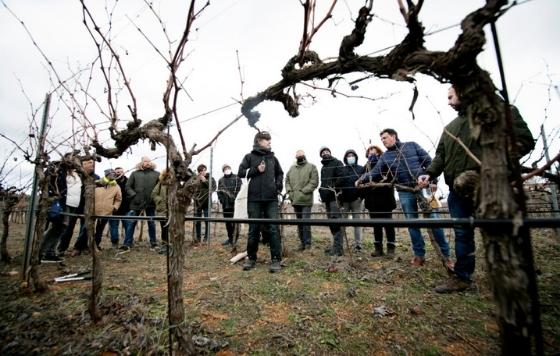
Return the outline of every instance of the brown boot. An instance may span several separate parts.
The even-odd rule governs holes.
[[[418,267],[423,266],[425,262],[425,258],[420,256],[414,256],[412,260],[411,261],[411,265],[414,267]]]
[[[462,280],[455,276],[451,276],[446,282],[442,284],[435,287],[435,292],[440,293],[450,293],[463,291],[467,289],[471,286],[472,282]]]

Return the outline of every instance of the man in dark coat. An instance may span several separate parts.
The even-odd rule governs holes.
[[[216,191],[216,183],[213,177],[211,180],[206,165],[200,164],[197,168],[197,175],[191,178],[189,184],[191,184],[193,188],[194,216],[201,217],[209,217],[209,213],[208,199],[209,193]],[[197,243],[202,240],[201,221],[195,221],[195,242]],[[208,221],[204,221],[205,227],[204,241],[208,243],[209,235],[209,225]]]
[[[122,196],[122,201],[119,209],[113,214],[118,216],[122,216],[126,215],[129,211],[129,201],[128,197],[126,193],[126,184],[128,180],[122,167],[115,168],[116,177],[116,181],[121,190]],[[113,219],[109,220],[110,232],[111,243],[114,248],[118,247],[119,235],[119,222],[121,222],[123,227],[123,231],[126,232],[128,221],[124,219]]]
[[[426,169],[431,163],[431,158],[422,147],[413,141],[405,142],[400,141],[395,130],[388,128],[381,131],[380,136],[382,142],[387,149],[380,157],[378,161],[371,171],[361,177],[355,184],[359,184],[371,181],[378,182],[384,179],[398,184],[397,189],[399,199],[403,212],[408,219],[418,219],[418,198],[416,193],[410,191],[404,187],[413,188],[417,186],[417,177],[424,174]],[[425,262],[425,243],[420,229],[416,227],[409,227],[408,229],[414,254],[411,264],[415,266],[422,266]],[[435,239],[442,253],[446,257],[448,269],[452,267],[452,262],[450,257],[449,244],[442,229],[433,227],[432,231]]]
[[[460,179],[470,173],[480,172],[480,165],[471,156],[467,154],[464,147],[457,142],[457,138],[466,146],[472,155],[480,158],[482,150],[480,143],[471,133],[469,121],[458,94],[452,86],[448,92],[448,104],[457,111],[459,115],[445,127],[437,147],[435,158],[427,169],[425,175],[418,177],[418,184],[423,187],[428,186],[430,179],[436,179],[442,172],[449,187],[448,204],[450,214],[452,218],[467,218],[474,216],[473,191],[467,197],[459,191]],[[461,291],[466,289],[472,284],[472,278],[475,268],[475,251],[474,230],[471,226],[454,227],[456,262],[454,268],[454,275],[445,282],[434,289],[439,293],[447,293]],[[511,106],[517,149],[520,156],[513,159],[518,159],[531,151],[535,145],[532,135],[526,124],[516,108]]]
[[[126,184],[125,188],[129,201],[129,211],[126,215],[133,216],[139,216],[144,209],[146,216],[155,216],[155,204],[151,196],[152,191],[157,183],[159,178],[159,172],[155,171],[155,165],[150,158],[145,156],[137,166],[137,170],[132,173]],[[133,244],[133,236],[137,221],[131,219],[127,225],[125,239],[123,244],[119,249],[125,251],[129,251]],[[148,231],[151,249],[155,250],[157,246],[156,233],[155,225],[154,221],[148,221]]]
[[[253,150],[244,157],[239,167],[238,176],[249,179],[247,202],[247,209],[249,218],[265,218],[274,219],[278,218],[278,196],[283,190],[283,171],[278,160],[271,150],[271,136],[266,130],[255,134]],[[270,268],[271,273],[279,272],[281,268],[281,242],[277,226],[272,224],[250,224],[247,245],[248,261],[243,265],[243,270],[252,270],[256,265],[258,246],[261,225],[265,230],[269,241],[272,262]]]
[[[218,180],[218,197],[222,206],[224,218],[233,218],[235,207],[235,200],[241,188],[242,182],[240,178],[235,174],[233,174],[229,164],[224,164],[222,167],[223,177]],[[234,238],[235,224],[231,222],[225,222],[228,238],[228,239],[221,244],[225,246],[233,244]]]
[[[344,175],[343,164],[341,161],[333,157],[329,148],[327,147],[322,147],[319,152],[322,159],[321,178],[321,182],[319,190],[320,198],[325,205],[328,219],[335,219],[340,218],[340,210],[337,201],[337,195],[340,191],[340,186]],[[340,226],[330,225],[329,228],[333,236],[332,248],[325,250],[328,254],[336,256],[343,256],[343,241],[342,232]]]

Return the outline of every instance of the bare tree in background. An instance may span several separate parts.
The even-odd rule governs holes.
[[[510,116],[505,109],[488,72],[479,67],[476,60],[478,54],[482,52],[485,41],[484,26],[495,22],[506,10],[507,0],[487,0],[485,5],[465,17],[461,24],[462,33],[447,52],[427,50],[424,46],[424,28],[418,19],[424,0],[416,2],[397,0],[408,29],[406,37],[386,55],[374,57],[357,55],[354,51],[365,40],[367,24],[371,21],[373,1],[369,0],[359,11],[354,30],[342,39],[338,58],[323,63],[318,54],[307,49],[309,33],[306,29],[300,44],[300,52],[291,59],[282,70],[282,79],[255,95],[246,99],[242,106],[242,112],[253,127],[261,116],[254,108],[264,100],[279,101],[291,117],[299,116],[299,100],[295,88],[297,84],[316,79],[328,79],[331,84],[342,75],[355,72],[370,72],[374,77],[387,78],[414,83],[414,74],[420,73],[428,75],[443,83],[452,83],[460,94],[472,126],[472,133],[480,142],[482,147],[480,189],[477,213],[479,217],[489,219],[514,219],[514,226],[510,229],[486,227],[482,229],[488,273],[494,297],[498,310],[497,316],[500,329],[503,354],[542,354],[542,340],[539,304],[529,231],[522,223],[526,212],[518,162],[509,157],[515,157]],[[309,0],[304,3],[305,29],[309,27],[309,7],[315,2]],[[511,171],[516,182],[514,188],[510,183]]]

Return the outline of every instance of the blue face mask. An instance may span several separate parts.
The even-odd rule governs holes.
[[[350,157],[347,157],[347,161],[349,165],[354,165],[356,162],[356,157],[352,156],[348,156]]]

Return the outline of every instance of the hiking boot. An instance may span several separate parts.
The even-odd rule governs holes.
[[[374,251],[371,255],[373,257],[382,257],[384,255],[382,245],[376,244],[374,246],[375,250]]]
[[[388,244],[387,247],[387,257],[389,257],[391,258],[395,256],[395,245],[393,244]]]
[[[414,256],[412,260],[411,259],[411,264],[412,266],[417,267],[423,266],[425,262],[425,258],[421,256]]]
[[[40,262],[43,263],[60,263],[64,261],[63,259],[55,255],[45,255],[41,260]]]
[[[472,282],[462,280],[456,276],[451,276],[447,281],[442,284],[435,287],[434,291],[438,293],[450,293],[463,291],[467,289],[471,286]]]
[[[279,261],[272,261],[271,265],[269,269],[269,272],[272,273],[276,273],[281,271],[281,262]]]
[[[249,259],[244,263],[243,268],[244,271],[248,271],[255,268],[256,266],[256,260]]]
[[[130,251],[130,247],[126,245],[123,245],[119,247],[119,250],[123,252],[127,252]]]

